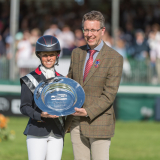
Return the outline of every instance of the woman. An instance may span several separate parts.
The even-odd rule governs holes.
[[[36,70],[25,76],[20,79],[21,85],[21,104],[20,109],[22,114],[30,117],[29,121],[25,130],[24,133],[27,137],[27,144],[28,156],[29,160],[60,160],[61,158],[63,146],[64,128],[63,130],[64,122],[64,118],[54,115],[50,115],[46,112],[42,112],[35,104],[33,94],[36,87],[40,82],[52,77],[62,76],[56,72],[54,66],[58,64],[58,59],[60,52],[60,45],[58,39],[53,36],[47,35],[39,38],[36,43],[36,54],[39,59],[40,57],[41,64]]]

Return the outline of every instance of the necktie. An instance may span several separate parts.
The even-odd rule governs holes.
[[[89,50],[90,55],[88,60],[86,64],[84,73],[83,82],[84,82],[86,78],[93,63],[93,56],[96,51],[97,50]]]

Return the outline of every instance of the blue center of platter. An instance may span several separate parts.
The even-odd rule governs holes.
[[[72,107],[75,101],[75,96],[70,92],[62,91],[58,91],[54,90],[56,91],[47,93],[45,97],[44,98],[45,105],[49,108],[53,110],[59,111],[64,110],[65,110]]]

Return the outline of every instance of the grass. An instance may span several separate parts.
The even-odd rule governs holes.
[[[110,153],[110,159],[113,160],[156,160],[160,159],[160,151],[159,153],[160,147],[160,141],[159,134],[160,130],[159,123],[153,122],[154,121],[150,122],[117,122],[116,125],[116,129],[114,138],[112,138]]]
[[[110,160],[156,160],[160,159],[160,137],[159,139],[160,130],[159,123],[153,121],[143,122],[127,122],[117,121],[116,126],[115,134],[114,138],[112,138],[110,150]],[[27,137],[23,135],[23,132],[28,120],[29,119],[25,118],[10,117],[10,121],[8,125],[9,125],[10,130],[14,130],[16,133],[16,138],[12,141],[4,141],[0,143],[0,160],[27,160],[26,138]],[[66,134],[65,138],[65,142],[63,151],[62,160],[73,160],[73,156],[72,147],[69,134]]]

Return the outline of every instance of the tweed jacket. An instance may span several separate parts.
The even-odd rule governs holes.
[[[83,135],[90,138],[108,138],[113,137],[114,133],[115,125],[115,116],[113,107],[113,103],[115,99],[119,86],[121,78],[123,63],[123,57],[117,52],[108,46],[104,43],[103,47],[97,56],[84,82],[83,81],[83,70],[86,56],[87,52],[87,45],[75,49],[72,51],[71,62],[69,70],[68,77],[73,79],[79,83],[83,87],[85,94],[85,101],[82,107],[86,110],[89,117],[80,117],[80,128]],[[66,132],[70,125],[73,117],[72,114],[66,118],[65,128]]]

